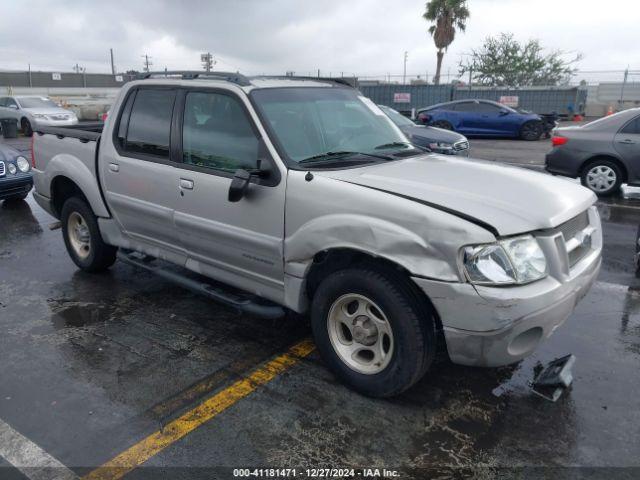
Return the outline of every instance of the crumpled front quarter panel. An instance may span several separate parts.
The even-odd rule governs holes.
[[[455,216],[410,200],[346,182],[317,175],[310,181],[305,180],[305,172],[290,170],[287,189],[285,240],[285,272],[296,277],[303,277],[316,254],[324,250],[335,248],[348,248],[361,251],[384,258],[400,265],[415,275],[447,281],[461,281],[457,260],[460,247],[466,244],[495,241],[495,237],[484,229]]]

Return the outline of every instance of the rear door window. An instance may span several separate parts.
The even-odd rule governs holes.
[[[452,110],[462,112],[469,112],[474,111],[474,105],[476,105],[472,102],[464,102],[462,103],[454,104]]]
[[[171,123],[176,94],[176,90],[156,89],[147,89],[141,88],[136,93],[127,125],[123,114],[121,119],[118,137],[125,135],[122,129],[126,127],[126,134],[122,143],[124,151],[136,154],[146,155],[163,159],[168,159],[170,150],[170,139]]]
[[[640,117],[636,117],[636,118],[632,120],[625,125],[620,132],[620,133],[631,134],[640,134]]]

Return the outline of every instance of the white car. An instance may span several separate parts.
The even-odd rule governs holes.
[[[78,119],[74,112],[63,108],[51,99],[45,96],[27,95],[23,96],[10,96],[0,97],[0,118],[14,118],[18,120],[19,126],[25,135],[32,136],[34,125],[45,126],[70,126],[78,124]]]

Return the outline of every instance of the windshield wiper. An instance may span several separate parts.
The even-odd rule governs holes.
[[[331,151],[319,154],[303,159],[298,162],[299,165],[319,164],[328,163],[333,163],[339,158],[347,156],[361,156],[370,157],[387,160],[393,160],[393,158],[389,156],[361,152],[347,151]]]
[[[414,145],[408,142],[404,142],[394,141],[396,142],[392,142],[376,146],[375,149],[378,150],[397,147],[403,147],[407,148],[412,146]]]
[[[317,160],[322,159],[328,159],[336,157],[344,156],[354,154],[357,152],[345,151],[330,151],[322,153],[303,159],[298,162],[300,164],[313,163]]]

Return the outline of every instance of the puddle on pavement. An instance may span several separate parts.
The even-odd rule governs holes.
[[[51,319],[53,327],[57,330],[70,327],[83,327],[92,324],[108,320],[112,312],[112,310],[104,305],[96,304],[83,304],[80,303],[67,306],[55,312]]]
[[[94,324],[107,321],[111,318],[114,310],[111,306],[101,304],[81,302],[66,302],[50,301],[51,316],[49,324],[37,327],[31,330],[31,334],[46,334],[65,329],[82,328]]]

